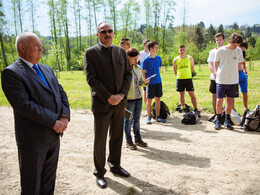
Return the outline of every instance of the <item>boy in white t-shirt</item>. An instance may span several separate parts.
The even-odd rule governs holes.
[[[149,39],[145,39],[144,38],[143,43],[144,50],[140,52],[140,54],[138,58],[137,62],[141,67],[142,65],[142,63],[145,58],[150,54],[150,52],[148,48],[148,44],[150,41]],[[144,94],[143,96],[144,104],[145,106],[147,102],[146,91],[146,87],[144,87]]]
[[[209,70],[210,68],[211,73],[210,77],[211,81],[210,84],[210,88],[209,90],[212,94],[212,103],[215,115],[216,113],[216,77],[215,60],[215,55],[217,50],[224,45],[225,37],[223,33],[221,32],[219,33],[217,33],[214,37],[215,41],[217,45],[217,48],[212,49],[209,54],[208,61],[207,59]]]
[[[238,86],[239,78],[238,71],[241,64],[244,60],[243,57],[242,50],[238,48],[239,44],[243,42],[243,39],[241,35],[237,33],[233,33],[230,39],[229,44],[218,49],[216,53],[215,60],[215,66],[217,74],[216,75],[216,85],[217,93],[216,91],[217,101],[216,108],[217,116],[217,120],[214,128],[217,130],[221,130],[221,117],[223,100],[226,96],[226,112],[224,126],[228,129],[232,130],[233,128],[230,117],[231,108],[233,107],[234,103],[234,98],[239,96],[238,90]]]

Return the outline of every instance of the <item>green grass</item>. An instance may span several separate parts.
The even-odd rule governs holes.
[[[82,71],[74,71],[72,72],[60,72],[59,81],[62,85],[67,93],[69,100],[71,108],[78,109],[91,109],[91,98],[90,89],[86,81],[85,76]],[[210,71],[205,63],[199,67],[198,65],[195,66],[195,70],[197,74],[193,79],[195,91],[196,96],[199,110],[202,110],[202,112],[213,113],[212,105],[211,100],[212,97],[209,91],[210,77]],[[163,83],[163,95],[162,99],[168,106],[171,111],[174,111],[179,103],[179,94],[176,90],[176,78],[173,72],[172,66],[169,66],[162,70],[161,75]],[[249,109],[253,110],[260,100],[260,89],[259,91],[260,83],[260,61],[254,61],[254,70],[250,70],[247,66],[249,79],[248,82],[248,105]],[[235,100],[235,108],[239,113],[243,113],[243,104],[241,94],[238,94],[241,96]],[[10,106],[1,88],[0,91],[0,106]],[[192,106],[190,99],[186,92],[185,99],[187,104]]]

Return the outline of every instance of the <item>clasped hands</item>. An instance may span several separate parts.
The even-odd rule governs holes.
[[[114,106],[119,104],[122,100],[124,97],[125,96],[121,94],[117,94],[115,95],[111,95],[109,99],[106,101],[108,101],[110,105],[114,105]]]
[[[61,133],[65,131],[68,125],[69,119],[66,117],[60,117],[58,121],[57,119],[56,122],[53,128],[53,130],[57,133]]]

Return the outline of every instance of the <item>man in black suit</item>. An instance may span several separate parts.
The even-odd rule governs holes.
[[[19,34],[16,38],[16,46],[19,56],[15,62],[4,69],[1,75],[2,87],[7,98],[13,109],[15,122],[15,133],[18,150],[21,184],[21,194],[54,194],[55,183],[59,152],[60,140],[59,136],[66,130],[70,116],[70,110],[67,96],[62,87],[58,82],[51,68],[48,66],[38,63],[42,55],[42,45],[40,40],[34,33],[26,32]]]
[[[94,174],[97,179],[97,185],[101,188],[107,188],[107,183],[103,175],[106,173],[105,165],[106,151],[106,143],[108,128],[110,128],[109,135],[110,136],[109,143],[109,149],[108,164],[110,168],[110,171],[124,177],[129,177],[130,175],[127,171],[120,166],[121,151],[123,136],[123,130],[124,112],[126,104],[126,99],[131,81],[131,70],[126,53],[123,48],[113,45],[112,44],[114,33],[112,26],[108,23],[104,22],[97,26],[97,36],[100,42],[96,45],[86,50],[85,55],[85,68],[87,81],[91,88],[92,102],[92,109],[94,116],[94,130],[95,134],[94,143],[94,159],[95,169]]]

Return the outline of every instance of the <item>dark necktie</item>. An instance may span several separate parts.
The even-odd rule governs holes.
[[[45,84],[49,87],[49,86],[43,74],[36,64],[34,64],[32,68],[36,71],[37,74]]]

